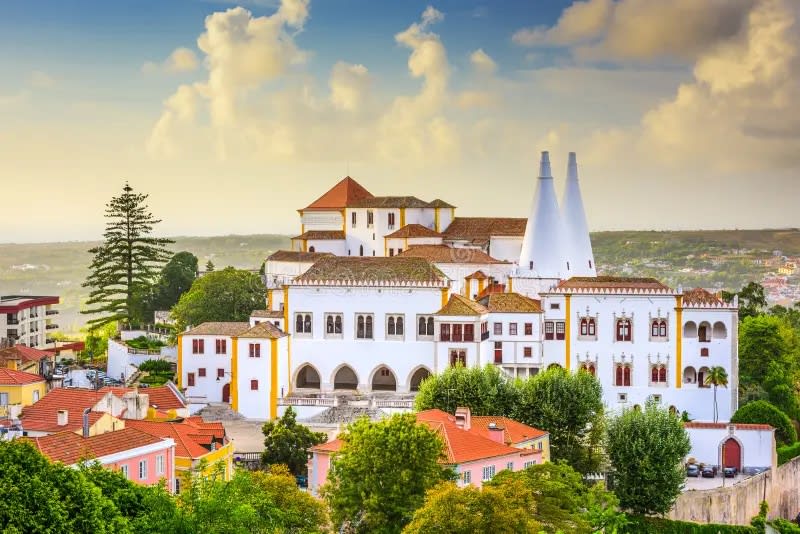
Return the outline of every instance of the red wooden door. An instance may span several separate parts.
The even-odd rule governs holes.
[[[227,403],[231,402],[230,401],[230,383],[226,383],[223,387],[222,392],[222,402]]]
[[[723,467],[735,467],[737,471],[741,471],[741,446],[738,441],[730,437],[723,446]]]

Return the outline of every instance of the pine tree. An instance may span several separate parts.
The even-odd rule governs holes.
[[[87,321],[91,329],[114,321],[129,323],[141,320],[143,300],[150,291],[161,266],[169,259],[171,253],[164,247],[174,242],[168,239],[152,237],[153,227],[161,221],[153,217],[145,202],[149,195],[133,193],[133,189],[126,183],[122,195],[113,198],[106,206],[105,217],[111,220],[106,223],[103,244],[88,250],[94,257],[90,267],[90,273],[83,285],[92,288],[87,304],[88,308],[81,313],[101,316]]]
[[[206,264],[205,271],[208,272],[212,272],[215,270],[215,266],[210,258]]]

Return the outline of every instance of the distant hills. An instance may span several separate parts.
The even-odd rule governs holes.
[[[750,280],[760,281],[777,273],[777,269],[800,255],[800,229],[782,229],[778,230],[664,231],[631,231],[599,232],[591,235],[598,268],[603,274],[653,276],[672,286],[737,289]],[[0,294],[56,294],[62,296],[59,323],[63,332],[77,332],[86,320],[78,312],[89,291],[82,287],[91,258],[87,252],[96,242],[62,242],[42,244],[0,244]],[[267,234],[263,235],[196,237],[176,237],[172,250],[193,252],[198,258],[202,269],[209,259],[219,268],[229,265],[239,268],[258,269],[265,257],[276,250],[289,248],[290,242],[287,236]],[[783,295],[790,302],[797,291],[797,274],[785,274],[788,286]],[[780,301],[782,295],[774,294],[774,298]]]

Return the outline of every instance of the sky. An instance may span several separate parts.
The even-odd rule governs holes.
[[[348,173],[375,195],[408,195],[451,202],[461,216],[526,216],[533,196],[540,150],[550,151],[558,191],[564,183],[568,151],[576,151],[590,230],[800,227],[800,2],[793,0],[437,0],[249,0],[238,2],[203,0],[2,0],[0,10],[0,197],[7,224],[0,226],[0,242],[37,242],[96,239],[103,233],[103,205],[129,181],[134,190],[147,193],[162,235],[299,233],[298,212]]]

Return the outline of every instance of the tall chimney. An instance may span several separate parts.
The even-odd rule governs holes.
[[[92,408],[87,408],[83,411],[82,420],[82,434],[84,438],[89,438],[89,414]]]
[[[57,411],[57,425],[60,426],[66,426],[68,423],[68,410],[67,410],[62,409]]]
[[[596,276],[596,269],[590,237],[578,177],[577,159],[575,152],[569,152],[567,178],[561,205],[561,215],[564,227],[563,241],[565,248],[564,252],[565,258],[565,268],[570,276]]]
[[[560,278],[560,274],[564,270],[561,247],[562,237],[562,222],[555,191],[548,152],[544,151],[541,155],[539,176],[536,183],[534,196],[526,226],[519,263],[519,270],[529,277],[542,278]]]
[[[489,438],[494,441],[498,443],[505,444],[504,433],[504,428],[498,425],[494,422],[490,422],[488,425],[489,434]]]
[[[455,424],[460,428],[464,430],[471,430],[471,411],[469,407],[457,407],[455,414]]]

